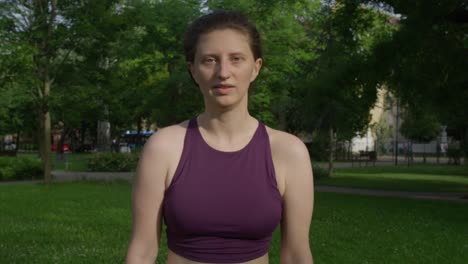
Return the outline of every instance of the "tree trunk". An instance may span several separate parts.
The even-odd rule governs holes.
[[[40,126],[39,137],[40,157],[42,161],[43,169],[44,175],[43,173],[45,183],[48,184],[51,182],[51,126],[50,113],[46,107],[42,105],[41,112],[39,118]],[[46,86],[50,87],[50,84],[46,85]],[[47,102],[42,103],[47,105]]]
[[[17,131],[17,135],[15,144],[16,144],[15,152],[18,152],[20,145],[20,135],[21,131]]]
[[[98,121],[98,151],[101,152],[109,152],[111,143],[110,136],[110,125],[109,121]]]
[[[142,144],[142,119],[143,118],[139,117],[137,119],[137,134],[136,147],[139,148]]]
[[[98,144],[97,148],[99,152],[109,152],[110,150],[111,145],[110,128],[110,123],[108,120],[108,115],[109,111],[107,106],[104,106],[104,114],[105,120],[101,121],[98,121],[98,125],[97,130],[98,128],[97,139],[97,144]]]
[[[40,105],[38,108],[39,111],[38,112],[37,118],[38,116],[37,122],[39,123],[39,127],[37,135],[37,139],[39,150],[39,151],[38,155],[42,162],[44,160],[45,154],[45,149],[43,137],[44,131],[44,123],[42,120],[43,116],[42,115],[42,110],[41,112],[42,107]]]
[[[423,163],[426,164],[426,143],[424,143],[423,146]]]
[[[411,143],[409,140],[407,143],[407,166],[410,166],[411,156],[411,150],[412,148]]]
[[[40,92],[41,97],[40,112],[40,126],[41,130],[40,145],[42,147],[41,152],[41,157],[43,165],[44,175],[44,179],[46,184],[50,184],[52,179],[51,176],[51,123],[48,99],[52,82],[47,79],[44,83],[44,88],[43,92]]]
[[[334,148],[334,133],[333,128],[330,128],[329,133],[329,161],[328,172],[328,176],[331,177],[333,176],[333,166]]]
[[[44,171],[44,177],[46,184],[50,184],[52,179],[51,176],[51,125],[50,112],[48,111],[44,113],[41,119],[42,119],[44,123],[43,139],[44,141],[43,145],[44,147],[43,159]]]

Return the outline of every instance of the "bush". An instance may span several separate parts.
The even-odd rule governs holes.
[[[319,180],[324,178],[328,178],[328,171],[325,169],[321,168],[317,166],[314,166],[313,169],[313,174],[314,180]]]
[[[449,159],[449,163],[452,163],[458,165],[460,164],[461,156],[462,158],[463,153],[462,149],[458,148],[450,147],[450,145],[447,151],[447,156]]]
[[[126,172],[135,171],[138,161],[139,154],[121,153],[97,153],[89,158],[87,163],[88,171],[99,172]]]
[[[39,158],[21,157],[0,157],[0,181],[25,180],[43,179],[43,171],[42,164]]]

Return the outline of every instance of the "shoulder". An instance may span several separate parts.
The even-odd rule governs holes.
[[[287,189],[297,192],[302,188],[306,188],[306,191],[311,191],[313,188],[312,166],[308,150],[303,142],[297,137],[288,133],[267,127],[267,132],[269,137],[273,163],[274,165],[279,190],[283,197],[287,197]]]
[[[185,136],[187,129],[189,121],[184,121],[184,122],[174,125],[159,129],[158,131],[151,136],[145,144],[141,157],[141,160],[149,160],[152,166],[156,166],[163,167],[169,169],[173,165],[174,161],[178,159],[182,153],[184,142]]]
[[[187,120],[178,124],[165,127],[160,129],[149,138],[145,145],[145,152],[156,152],[165,151],[163,152],[169,151],[174,147],[183,143],[187,129],[189,121]]]
[[[168,186],[169,178],[168,178],[174,170],[183,150],[184,141],[189,121],[185,121],[176,125],[169,126],[158,130],[156,133],[151,136],[145,144],[139,163],[138,170],[138,179],[148,179],[165,182],[164,186]]]
[[[310,162],[309,154],[307,149],[304,143],[297,137],[289,133],[271,128],[270,127],[266,127],[270,142],[272,153],[276,158],[280,158],[282,160],[286,160],[305,161]]]

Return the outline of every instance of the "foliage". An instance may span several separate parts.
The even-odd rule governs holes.
[[[387,117],[383,117],[376,123],[371,127],[372,130],[376,136],[376,148],[375,146],[378,155],[382,154],[386,154],[387,149],[386,151],[385,143],[391,138],[393,133],[388,123]]]
[[[403,122],[400,128],[401,133],[407,138],[414,141],[427,143],[437,138],[441,130],[441,126],[437,119],[431,112],[427,111],[422,112],[413,110],[414,108],[408,110],[403,117]]]
[[[23,157],[14,157],[16,158],[8,157],[0,157],[0,181],[28,180],[42,179],[43,175],[43,170],[41,166],[41,162],[39,158]]]
[[[366,64],[373,46],[383,39],[391,37],[392,28],[386,24],[386,16],[372,9],[362,7],[353,2],[346,2],[342,1],[331,7],[323,7],[321,24],[319,28],[311,28],[308,34],[322,36],[316,40],[319,44],[320,55],[314,63],[308,65],[309,71],[298,95],[306,99],[301,101],[299,116],[306,120],[302,125],[306,130],[311,131],[318,129],[333,129],[339,139],[349,139],[355,136],[356,132],[365,131],[369,122],[369,112],[375,101],[378,82],[369,75]]]
[[[447,157],[449,158],[449,162],[454,164],[459,166],[461,158],[463,155],[463,150],[456,146],[449,145],[448,149],[447,150]],[[466,163],[465,166],[466,168]]]
[[[103,28],[110,25],[109,20],[110,15],[115,10],[117,1],[112,0],[100,1],[68,1],[42,0],[40,1],[5,1],[1,2],[0,31],[3,40],[0,45],[1,55],[9,57],[8,65],[19,65],[23,67],[9,68],[3,79],[7,85],[17,82],[30,92],[37,117],[40,153],[44,168],[45,180],[50,183],[51,177],[50,151],[51,117],[51,99],[54,94],[55,87],[66,87],[83,85],[88,76],[97,76],[102,70],[105,61],[106,35],[100,33],[107,32]],[[95,63],[91,67],[84,67],[82,63],[91,61]],[[59,118],[65,117],[67,107],[59,114]],[[97,79],[89,78],[93,81]]]
[[[310,156],[313,161],[326,161],[329,155],[329,139],[326,133],[326,131],[319,131],[315,133],[313,142],[307,143],[306,145],[308,149],[309,153]]]
[[[328,178],[328,171],[318,166],[314,166],[313,169],[313,176],[315,181],[320,180],[326,178]]]
[[[135,154],[121,153],[117,153],[111,152],[113,153],[97,153],[87,159],[87,165],[88,171],[99,172],[126,172],[135,171],[138,161],[139,156]]]
[[[221,1],[181,0],[152,1],[148,0],[126,1],[109,0],[91,1],[10,1],[0,2],[0,133],[43,129],[38,124],[42,113],[50,110],[52,127],[67,129],[66,136],[82,143],[87,135],[94,138],[98,120],[110,120],[112,137],[117,137],[125,130],[137,127],[143,122],[165,126],[179,122],[203,111],[202,97],[187,72],[182,50],[182,38],[187,25],[202,14],[217,9],[235,9],[247,13],[260,30],[264,46],[264,62],[262,71],[251,90],[249,109],[252,114],[270,126],[291,132],[318,135],[332,131],[338,141],[347,140],[366,130],[369,122],[369,111],[374,105],[377,88],[386,85],[409,110],[415,108],[433,113],[438,122],[447,125],[450,136],[468,143],[468,116],[464,103],[467,99],[466,58],[466,4],[461,0],[437,1],[367,0],[348,1],[260,0]],[[40,92],[49,81],[51,93],[42,97]],[[49,9],[57,2],[55,18]],[[51,21],[50,34],[45,33]]]
[[[402,105],[406,105],[412,112],[412,108],[423,109],[434,114],[439,122],[449,126],[453,132],[451,136],[462,141],[468,151],[468,114],[465,105],[468,100],[468,80],[465,72],[468,67],[466,56],[467,41],[466,36],[466,28],[468,15],[466,1],[458,0],[439,1],[435,0],[423,0],[411,1],[389,0],[372,2],[384,2],[395,13],[401,15],[393,21],[399,26],[392,38],[378,44],[374,49],[371,62],[374,75],[381,80],[387,82],[396,95],[401,98]]]

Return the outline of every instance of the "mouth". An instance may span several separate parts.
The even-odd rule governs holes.
[[[213,88],[216,89],[227,89],[232,88],[235,86],[228,84],[216,84],[218,85],[214,85]]]
[[[234,88],[234,86],[229,84],[218,84],[213,86],[213,89],[216,95],[225,95],[229,94],[232,88]]]

